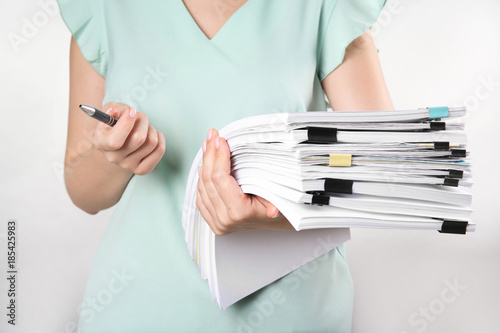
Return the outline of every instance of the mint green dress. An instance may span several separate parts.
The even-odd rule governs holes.
[[[126,103],[147,114],[152,125],[165,134],[167,145],[165,156],[154,171],[144,176],[133,176],[118,205],[93,261],[79,320],[79,332],[239,332],[351,332],[353,287],[343,248],[338,248],[231,306],[223,312],[212,300],[208,285],[201,277],[187,250],[181,220],[186,181],[191,164],[209,128],[219,128],[239,118],[265,113],[326,110],[327,106],[320,82],[341,63],[346,46],[374,23],[385,1],[381,0],[249,0],[227,22],[211,41],[203,34],[181,0],[59,0],[61,14],[88,61],[106,80],[104,103],[114,101]]]

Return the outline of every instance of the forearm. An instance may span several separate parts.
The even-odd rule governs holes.
[[[71,199],[75,205],[90,214],[95,214],[102,210],[110,207],[117,203],[121,197],[128,183],[134,174],[131,171],[124,169],[117,165],[109,162],[104,158],[103,154],[92,145],[88,150],[83,153],[78,153],[67,151],[65,162],[65,180],[66,188]]]
[[[102,109],[102,101],[104,97],[105,85],[105,79],[97,73],[85,59],[74,39],[72,38],[70,52],[70,94],[68,122],[68,132],[66,149],[64,178],[68,194],[75,205],[88,213],[93,214],[112,206],[119,200],[133,173],[114,164],[109,162],[95,146],[95,133],[98,122],[86,115],[77,106],[82,103],[94,106]]]

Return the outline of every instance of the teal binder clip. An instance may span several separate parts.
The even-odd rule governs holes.
[[[428,108],[429,112],[429,118],[432,119],[436,119],[449,117],[449,108],[447,107],[430,107]]]

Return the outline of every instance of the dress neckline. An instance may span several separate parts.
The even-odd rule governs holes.
[[[209,42],[213,41],[218,38],[219,35],[225,30],[230,29],[225,27],[230,25],[233,20],[234,22],[248,4],[252,0],[248,0],[239,7],[224,23],[212,38],[210,38],[205,34],[196,21],[189,11],[186,5],[183,0],[180,0],[181,5],[183,7],[185,14],[187,14],[188,18],[193,26],[194,29],[198,31],[198,32],[203,38]]]

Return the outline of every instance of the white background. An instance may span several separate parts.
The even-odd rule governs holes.
[[[461,0],[391,0],[373,30],[388,85],[396,108],[467,104],[470,112],[466,122],[474,164],[474,221],[478,226],[477,232],[466,236],[448,235],[431,232],[371,230],[364,229],[352,230],[353,240],[348,243],[348,256],[355,284],[354,332],[456,332],[500,332],[500,227],[498,213],[500,189],[498,158],[500,90],[500,2],[496,0],[465,1]],[[68,50],[70,35],[58,14],[45,11],[37,0],[0,0],[0,310],[0,332],[75,332],[75,326],[91,259],[109,220],[111,210],[91,217],[74,207],[66,194],[62,178],[62,167],[65,145],[68,95]],[[10,218],[18,221],[18,292],[17,327],[6,325],[6,223]],[[35,20],[39,28],[23,36],[23,26]],[[15,47],[9,39],[14,34],[26,39]],[[449,285],[460,285],[458,290],[449,290]]]

